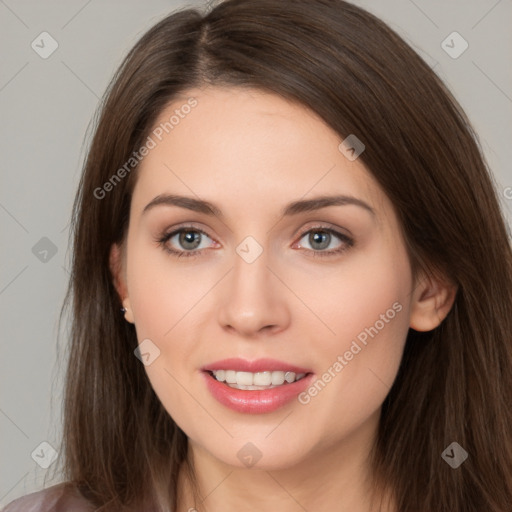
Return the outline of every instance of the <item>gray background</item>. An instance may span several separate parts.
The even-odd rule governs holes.
[[[0,64],[1,158],[0,219],[2,246],[0,277],[0,298],[2,339],[0,413],[0,507],[21,495],[60,481],[51,477],[51,470],[40,467],[30,455],[34,452],[48,455],[45,440],[59,451],[63,364],[57,349],[57,320],[69,275],[68,222],[83,159],[87,128],[96,106],[114,71],[127,51],[146,30],[174,9],[200,2],[153,0],[145,2],[112,0],[32,1],[0,0]],[[481,140],[485,154],[496,180],[504,212],[510,225],[512,206],[511,138],[512,72],[510,64],[512,0],[385,0],[381,1],[357,0],[358,4],[377,14],[409,42],[449,86],[468,114]],[[58,49],[47,59],[42,59],[30,45],[45,30],[58,42]],[[469,48],[456,59],[448,55],[440,44],[455,30],[469,43]],[[65,345],[67,332],[64,326],[59,346]],[[454,49],[460,48],[460,41],[454,40]]]

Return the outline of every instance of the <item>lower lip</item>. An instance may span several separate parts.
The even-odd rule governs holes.
[[[272,388],[261,390],[244,390],[233,388],[224,383],[217,380],[207,372],[203,372],[207,386],[210,392],[217,401],[229,408],[237,412],[253,414],[259,414],[272,412],[284,406],[290,402],[308,387],[313,377],[313,374],[309,374],[297,381]]]

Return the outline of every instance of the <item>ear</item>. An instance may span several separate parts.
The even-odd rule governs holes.
[[[410,316],[410,327],[417,331],[429,331],[434,329],[441,324],[448,314],[454,303],[458,287],[452,282],[444,276],[427,275],[423,274],[417,279],[417,284],[412,296]]]
[[[132,311],[126,283],[125,264],[123,251],[122,247],[117,244],[113,244],[110,251],[109,260],[109,266],[113,279],[113,283],[116,290],[123,305],[126,310],[125,314],[125,318],[129,323],[134,323]]]

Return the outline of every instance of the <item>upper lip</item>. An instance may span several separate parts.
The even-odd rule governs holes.
[[[228,358],[208,364],[202,367],[201,370],[205,371],[226,370],[243,371],[253,373],[267,371],[281,371],[299,373],[309,373],[312,371],[286,362],[268,358],[255,360],[251,361],[239,358]]]

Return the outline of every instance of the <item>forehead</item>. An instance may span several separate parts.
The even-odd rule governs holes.
[[[303,106],[276,95],[253,89],[208,87],[200,89],[190,89],[176,98],[160,113],[149,134],[152,148],[140,163],[132,203],[133,208],[141,213],[145,205],[156,196],[163,193],[176,193],[214,199],[216,203],[231,205],[235,211],[267,209],[273,205],[277,208],[290,201],[309,196],[337,193],[363,197],[370,204],[382,204],[383,196],[377,184],[360,160],[350,161],[340,151],[338,147],[342,139],[315,113]]]

